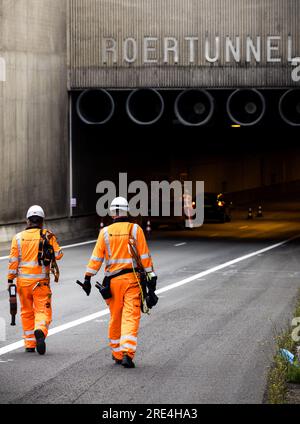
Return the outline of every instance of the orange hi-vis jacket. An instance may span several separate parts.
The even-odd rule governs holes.
[[[46,267],[43,265],[39,265],[38,260],[38,255],[40,239],[40,229],[36,228],[28,229],[17,234],[12,241],[11,250],[9,259],[8,280],[13,280],[17,278],[18,285],[24,286],[28,286],[33,283],[44,282],[49,282],[50,278],[50,266]],[[56,259],[58,260],[63,257],[63,253],[57,241],[55,236],[53,236],[50,242],[54,249]]]
[[[152,259],[149,250],[143,230],[139,225],[126,222],[117,222],[101,230],[93,253],[86,270],[86,274],[93,276],[97,274],[105,260],[106,264],[105,273],[106,276],[112,276],[120,272],[121,270],[136,267],[135,262],[132,257],[128,246],[129,236],[131,235],[136,242],[137,252],[140,255],[141,261],[147,273],[154,272]]]

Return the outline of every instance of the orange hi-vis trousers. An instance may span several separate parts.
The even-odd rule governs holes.
[[[21,304],[21,317],[24,334],[25,346],[27,348],[36,348],[36,340],[34,335],[34,331],[39,329],[43,331],[46,338],[49,326],[52,320],[52,316],[51,299],[52,295],[49,283],[39,283],[39,285],[35,282],[30,285],[23,286],[18,284],[18,292]]]
[[[113,356],[117,359],[122,359],[124,354],[134,358],[137,346],[137,339],[141,314],[141,298],[139,285],[136,281],[134,274],[127,274],[111,280],[111,286],[112,298],[107,301],[110,310],[111,316],[109,327],[109,338]]]

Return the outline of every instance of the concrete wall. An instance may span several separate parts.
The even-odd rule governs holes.
[[[48,221],[45,222],[45,228],[46,228],[55,233],[61,246],[68,244],[70,242],[75,243],[84,239],[97,239],[100,228],[100,219],[96,216],[88,216],[90,217],[70,218],[66,218]],[[19,232],[24,230],[24,224],[15,224],[13,225],[0,226],[0,256],[8,254],[13,236]]]
[[[296,86],[291,77],[292,66],[287,59],[300,55],[300,4],[299,0],[70,0],[69,28],[70,36],[69,62],[70,66],[70,88],[96,87],[220,87],[258,86],[263,87]],[[261,57],[256,61],[251,54],[247,61],[247,37],[251,38],[256,47],[257,36],[261,36]],[[234,59],[230,53],[228,62],[226,56],[226,36],[237,46],[236,36],[240,37],[240,58]],[[270,59],[280,59],[280,62],[272,62],[268,58],[268,38],[272,36],[282,37],[280,40],[269,40],[273,46],[278,47],[278,51],[272,51]],[[178,61],[170,51],[165,57],[165,43],[169,46],[173,46],[177,43]],[[145,43],[152,51],[144,55],[145,37],[153,37],[157,39]],[[110,49],[115,41],[115,54],[109,53],[105,55],[107,45]],[[216,37],[220,37],[220,55],[216,54]],[[185,37],[197,37],[193,44]],[[205,48],[206,38],[209,44],[208,53]],[[175,41],[165,41],[169,37],[173,37]],[[287,40],[291,37],[290,49]],[[124,46],[124,40],[131,38]],[[214,56],[219,59],[212,63]]]
[[[68,210],[68,141],[67,137],[68,113],[66,51],[67,47],[66,34],[66,17],[67,13],[66,0],[0,0],[0,56],[5,57],[7,68],[7,81],[0,84],[0,224],[23,221],[26,210],[31,204],[41,204],[45,209],[48,218],[61,217],[66,215]]]

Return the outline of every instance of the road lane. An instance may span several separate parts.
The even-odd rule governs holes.
[[[275,244],[259,250],[237,258],[231,260],[222,264],[217,265],[212,268],[206,270],[196,274],[172,284],[170,284],[159,289],[157,289],[156,294],[159,295],[168,291],[175,289],[179,287],[190,283],[196,280],[202,281],[202,277],[209,275],[225,268],[233,266],[238,263],[256,256],[260,256],[265,253],[282,246],[299,237],[297,236],[292,238]],[[97,319],[98,318],[105,316],[109,314],[109,310],[107,307],[106,309],[96,313],[85,316],[73,321],[64,324],[59,326],[52,329],[48,333],[48,338],[53,335],[57,334],[61,332]],[[23,342],[22,340],[0,348],[0,356],[6,354],[22,347],[23,347]],[[176,244],[175,247],[179,247]]]

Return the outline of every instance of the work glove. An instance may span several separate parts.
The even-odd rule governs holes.
[[[87,295],[88,296],[90,295],[91,289],[91,277],[89,276],[85,276],[84,284],[79,281],[77,281],[77,284],[80,285]]]
[[[147,285],[147,287],[148,289],[153,291],[154,292],[156,291],[157,281],[157,277],[155,273],[153,272],[148,274]]]
[[[149,309],[152,309],[157,304],[159,299],[153,290],[149,290],[147,295],[146,298],[146,303]]]

